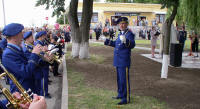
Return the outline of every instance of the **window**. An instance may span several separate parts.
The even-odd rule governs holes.
[[[157,14],[156,17],[156,21],[159,23],[164,23],[165,17],[165,15],[163,14]]]
[[[98,13],[93,13],[93,15],[91,19],[91,23],[97,23],[98,21]],[[78,20],[80,24],[81,21],[82,13],[80,11],[78,14]]]
[[[91,21],[93,23],[97,23],[98,21],[98,13],[93,13],[93,15]]]

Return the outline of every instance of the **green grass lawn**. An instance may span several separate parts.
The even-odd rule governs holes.
[[[108,90],[100,88],[89,87],[84,81],[85,77],[84,79],[83,73],[79,72],[76,71],[76,69],[68,68],[68,84],[69,88],[68,96],[69,94],[68,103],[69,109],[168,109],[166,103],[161,102],[158,100],[152,97],[138,96],[131,96],[131,103],[126,105],[121,106],[115,105],[121,100],[115,100],[110,97],[115,96],[118,94],[114,91]],[[101,56],[95,55],[91,55],[91,58],[87,60],[86,61],[94,63],[103,64],[102,61],[103,63],[104,58]],[[68,58],[66,59],[71,59],[70,54],[70,52],[68,52],[66,56]]]
[[[136,46],[142,47],[146,47],[150,48],[151,46],[151,40],[135,40],[136,44]],[[186,40],[185,45],[184,51],[190,51],[191,43],[191,41],[190,40]],[[161,40],[157,40],[157,46],[158,44],[157,49],[159,49],[160,41]],[[199,46],[200,48],[200,45]]]

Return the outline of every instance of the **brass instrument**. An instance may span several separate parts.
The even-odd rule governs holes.
[[[63,61],[57,57],[59,56],[53,55],[51,62],[52,63],[55,61],[59,64]]]
[[[63,61],[57,57],[59,56],[56,56],[54,53],[52,59],[49,63],[51,64],[55,61],[59,64]],[[48,46],[50,43],[50,41],[46,38],[45,37],[44,41]]]
[[[39,54],[38,56],[44,61],[49,63],[50,64],[51,64],[54,62],[52,61],[53,59],[50,61],[47,60],[43,55]],[[32,44],[28,44],[30,45],[34,47],[36,47]],[[32,53],[32,48],[31,50],[29,49],[28,49],[30,53],[31,51]],[[47,52],[44,52],[44,54],[47,54]],[[26,46],[28,45],[24,45],[27,47],[25,48],[29,48]]]
[[[2,92],[9,102],[10,103],[5,106],[9,109],[14,108],[15,109],[19,109],[20,108],[18,104],[20,103],[20,101],[13,97],[11,93],[7,88],[3,88],[1,84],[0,83],[0,88],[2,91]]]
[[[26,91],[16,79],[13,74],[9,73],[6,69],[2,64],[3,63],[0,63],[0,67],[3,69],[4,73],[0,74],[0,78],[7,76],[11,79],[14,84],[15,84],[19,91],[20,94],[21,92],[22,99],[20,100],[18,100],[14,97],[12,95],[8,89],[4,88],[0,85],[0,89],[1,89],[4,95],[9,101],[11,103],[6,106],[10,107],[10,104],[16,109],[20,109],[19,104],[23,104],[30,103],[32,102],[32,98],[30,97],[34,94],[32,93],[31,95],[27,94],[31,91],[29,90],[30,91]]]
[[[40,54],[39,56],[43,59],[41,60],[43,60],[49,63],[49,64],[53,64],[54,60],[55,61],[59,64],[61,63],[61,60],[57,58],[59,57],[54,54],[53,55],[52,59],[50,61],[44,58],[44,56]],[[44,54],[48,55],[47,51],[46,53],[45,51]],[[34,45],[32,44],[28,44],[30,45],[34,47]],[[28,50],[31,52],[32,52],[32,50]]]

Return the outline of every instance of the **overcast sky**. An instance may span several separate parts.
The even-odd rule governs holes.
[[[35,4],[37,0],[4,0],[5,13],[6,19],[6,24],[12,23],[12,22],[16,23],[20,23],[24,25],[25,26],[40,26],[47,22],[47,20],[45,20],[45,17],[48,17],[48,24],[54,25],[56,21],[56,17],[52,18],[51,16],[52,14],[52,10],[44,10],[46,9],[42,6],[38,7],[35,7]],[[0,27],[2,27],[4,26],[3,13],[3,9],[2,0],[0,2]],[[68,5],[69,1],[70,0],[66,0],[66,4]]]

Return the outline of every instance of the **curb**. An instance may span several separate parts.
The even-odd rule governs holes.
[[[68,109],[68,87],[67,72],[66,59],[66,55],[67,54],[64,54],[62,62],[63,66],[63,75],[62,88],[62,92],[61,105],[61,109]],[[65,51],[64,49],[65,53],[67,52],[67,43],[65,43]]]

